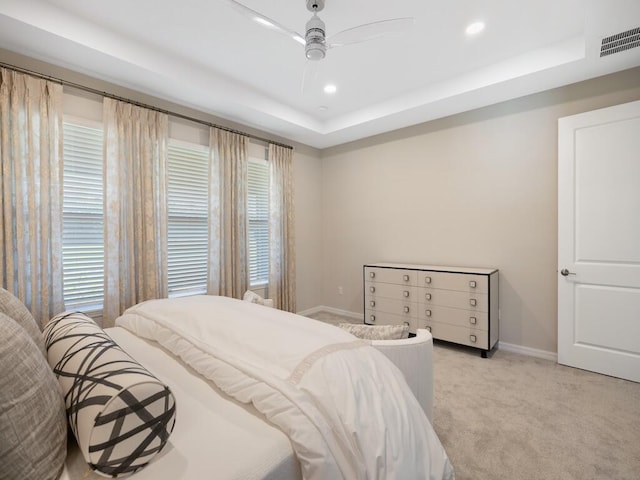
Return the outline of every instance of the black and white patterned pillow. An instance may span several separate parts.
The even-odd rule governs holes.
[[[65,312],[54,317],[45,327],[44,333],[49,362],[63,390],[68,420],[84,458],[91,467],[99,473],[113,477],[131,474],[143,467],[164,447],[174,427],[176,412],[175,400],[169,388],[125,352],[92,320],[84,314]]]

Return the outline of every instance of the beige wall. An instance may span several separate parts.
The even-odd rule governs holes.
[[[322,190],[321,186],[322,170],[322,165],[319,152],[309,148],[295,148],[294,153],[295,210],[296,226],[295,230],[296,260],[296,290],[297,310],[302,311],[321,305],[322,265]]]
[[[320,152],[312,148],[294,144],[294,168],[296,212],[297,304],[299,312],[322,305],[358,313],[362,312],[362,265],[369,262],[394,261],[496,267],[500,269],[501,341],[556,352],[556,278],[557,208],[556,168],[557,118],[640,98],[640,68],[435,121]],[[268,134],[193,110],[0,49],[1,61],[215,123],[269,138]],[[289,142],[274,136],[275,141]]]
[[[324,151],[322,160],[323,244],[323,305],[354,312],[362,312],[362,264],[381,261],[492,267],[500,268],[500,341],[550,352],[557,352],[557,119],[564,116],[640,99],[640,68],[629,71],[530,96]]]

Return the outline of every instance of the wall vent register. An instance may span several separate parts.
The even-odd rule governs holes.
[[[363,265],[364,307],[364,323],[372,325],[399,324],[409,325],[410,332],[415,334],[417,329],[428,329],[435,338],[480,349],[483,357],[497,344],[499,332],[498,311],[498,268],[476,268],[386,263]]]

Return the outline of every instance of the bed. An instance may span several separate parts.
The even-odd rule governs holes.
[[[176,401],[175,427],[162,450],[130,478],[137,480],[215,479],[220,480],[354,479],[453,478],[453,469],[430,423],[432,401],[430,360],[431,338],[427,331],[405,340],[362,341],[334,326],[259,305],[223,297],[199,296],[145,302],[128,309],[116,322],[116,327],[104,331],[114,342],[169,388]],[[103,478],[88,466],[72,434],[61,480]],[[424,368],[415,368],[417,362],[424,362]]]

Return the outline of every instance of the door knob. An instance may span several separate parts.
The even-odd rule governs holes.
[[[572,272],[565,268],[563,268],[560,272],[562,276],[576,275],[576,273]]]

